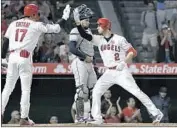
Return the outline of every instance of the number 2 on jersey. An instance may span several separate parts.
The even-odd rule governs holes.
[[[16,32],[15,37],[15,41],[17,41],[22,42],[27,32],[27,29],[17,29]],[[21,37],[20,37],[19,36],[21,32]],[[19,37],[20,39],[19,41]]]
[[[116,61],[120,60],[119,55],[119,53],[116,53],[114,54],[115,60]]]

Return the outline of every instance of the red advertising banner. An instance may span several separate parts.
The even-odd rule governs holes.
[[[135,75],[177,75],[177,64],[173,63],[171,64],[167,64],[161,63],[157,64],[139,63],[133,63],[135,64],[130,64],[128,67],[130,72]],[[54,63],[34,63],[33,66],[33,74],[40,75],[71,75],[72,73],[71,66],[70,64]],[[98,69],[99,74],[100,73],[104,73],[106,69],[107,68],[102,65],[104,64],[99,64],[97,65]],[[1,72],[2,74],[6,74],[6,68],[1,67]]]

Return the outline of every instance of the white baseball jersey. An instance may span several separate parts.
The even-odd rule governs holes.
[[[127,40],[123,37],[116,34],[114,34],[108,41],[103,37],[105,36],[97,35],[93,35],[93,39],[92,41],[94,45],[98,46],[98,48],[104,64],[104,66],[108,67],[112,67],[117,66],[118,62],[119,64],[120,62],[125,60],[127,52],[132,46],[131,44],[127,42]]]
[[[16,50],[20,50],[24,49],[28,51],[31,55],[37,43],[39,38],[42,33],[58,33],[60,32],[60,28],[59,24],[55,24],[51,25],[49,24],[45,24],[41,22],[36,22],[26,18],[22,18],[24,19],[20,19],[11,23],[8,28],[6,32],[5,37],[9,39],[9,51]]]
[[[4,89],[2,93],[2,113],[4,113],[7,104],[10,96],[15,87],[15,85],[20,75],[21,84],[21,88],[22,92],[20,105],[21,111],[21,118],[27,118],[29,114],[30,104],[30,94],[31,90],[32,72],[33,71],[32,64],[32,56],[34,48],[35,48],[39,38],[42,33],[58,33],[60,30],[60,26],[57,24],[51,25],[33,21],[27,18],[25,18],[13,22],[10,24],[6,32],[5,37],[9,39],[9,49],[11,52],[9,56],[8,69],[7,68],[6,83]]]
[[[102,121],[102,117],[100,107],[101,107],[101,103],[100,101],[101,97],[108,88],[115,84],[120,86],[138,98],[146,107],[149,113],[155,116],[159,113],[159,111],[152,102],[147,95],[143,93],[137,85],[131,74],[128,70],[127,66],[120,71],[113,68],[114,69],[109,69],[105,71],[103,75],[99,78],[95,86],[94,87],[92,95],[92,108],[91,113],[93,117],[93,119],[101,123]],[[101,36],[94,35],[93,38],[92,42],[96,45],[98,46],[99,50],[105,66],[110,68],[113,67],[117,66],[120,62],[125,60],[127,52],[131,51],[134,52],[130,43],[128,43],[124,37],[114,34],[109,40],[104,38],[105,37]]]

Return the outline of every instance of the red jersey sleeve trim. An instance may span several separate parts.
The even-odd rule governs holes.
[[[137,51],[132,47],[130,47],[127,52],[128,55],[129,52],[133,52],[133,56],[136,57],[137,55]]]

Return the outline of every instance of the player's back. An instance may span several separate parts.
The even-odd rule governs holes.
[[[13,22],[9,25],[8,32],[7,30],[5,37],[6,35],[8,39],[9,37],[9,48],[10,52],[12,50],[19,49],[25,45],[26,44],[25,39],[28,34],[28,29],[29,31],[30,25],[35,21],[30,20],[26,18],[22,18],[24,19],[20,19]]]

